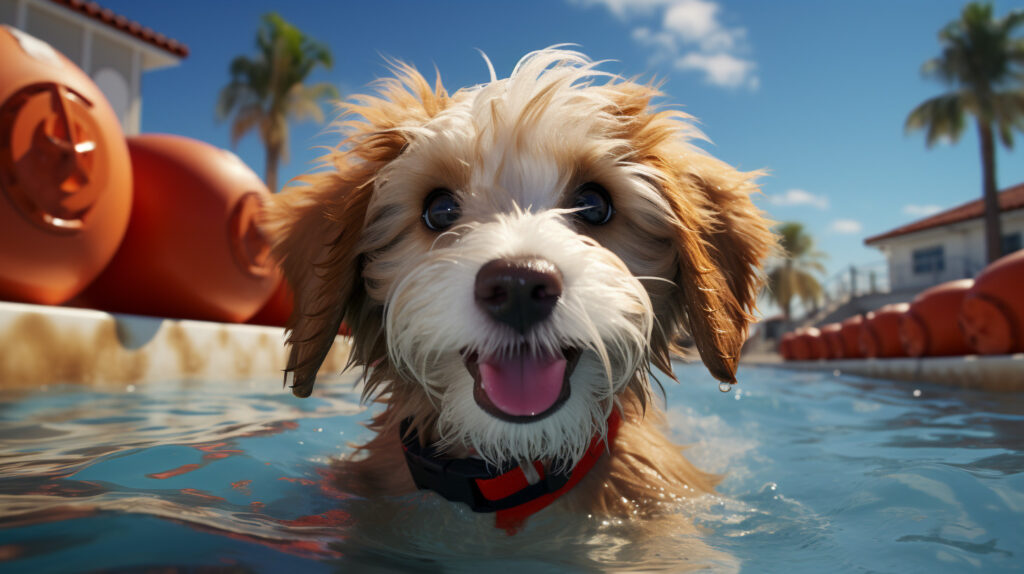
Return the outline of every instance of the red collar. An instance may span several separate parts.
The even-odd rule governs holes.
[[[520,528],[528,517],[545,508],[576,485],[591,469],[606,449],[605,443],[599,435],[594,436],[584,456],[568,473],[547,474],[542,463],[538,461],[532,462],[541,480],[531,485],[520,466],[509,466],[498,469],[474,458],[454,459],[444,458],[431,446],[421,446],[415,429],[411,429],[411,419],[402,420],[400,430],[404,454],[413,479],[418,488],[432,490],[449,500],[468,504],[476,512],[496,512],[495,526],[513,535]],[[616,410],[608,417],[607,432],[607,450],[613,445],[621,420]]]

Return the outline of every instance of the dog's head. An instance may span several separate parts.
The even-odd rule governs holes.
[[[765,221],[749,199],[756,174],[738,172],[687,143],[698,134],[683,113],[652,109],[656,90],[600,72],[581,54],[553,49],[527,55],[508,78],[448,94],[438,81],[433,89],[412,67],[395,65],[396,77],[382,82],[379,95],[354,98],[345,105],[344,142],[325,156],[326,170],[301,178],[305,184],[280,195],[269,216],[277,255],[296,295],[296,309],[289,325],[294,394],[306,397],[343,319],[354,333],[350,362],[368,369],[367,393],[385,397],[399,418],[413,417],[421,432],[455,449],[473,450],[490,463],[543,459],[575,462],[624,392],[645,400],[651,362],[671,376],[670,353],[682,335],[691,337],[710,372],[721,381],[732,382],[759,285],[758,265],[773,243]]]

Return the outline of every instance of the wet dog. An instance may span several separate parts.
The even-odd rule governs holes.
[[[661,415],[651,401],[651,365],[672,377],[671,357],[681,336],[690,337],[710,373],[721,382],[734,383],[738,357],[760,284],[759,264],[775,245],[766,221],[750,200],[758,173],[741,173],[691,144],[701,136],[684,113],[653,107],[657,89],[607,74],[579,53],[550,48],[525,56],[507,79],[497,79],[449,94],[438,80],[433,87],[410,66],[394,64],[395,77],[381,81],[376,94],[350,98],[339,124],[345,139],[323,158],[324,167],[277,197],[267,216],[275,253],[295,293],[296,309],[290,321],[289,381],[296,396],[310,395],[317,371],[344,320],[352,332],[351,365],[365,369],[364,395],[387,404],[370,426],[378,434],[341,466],[346,489],[365,494],[398,494],[425,487],[482,512],[497,511],[499,526],[511,528],[545,507],[613,514],[631,511],[639,501],[711,492],[716,480],[693,467],[659,429]]]

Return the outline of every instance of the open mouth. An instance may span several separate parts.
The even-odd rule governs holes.
[[[522,347],[506,356],[481,359],[476,352],[466,354],[464,358],[466,367],[474,382],[474,400],[486,412],[497,418],[508,422],[523,423],[535,422],[553,414],[569,399],[571,390],[570,378],[581,354],[578,349],[563,349],[555,354],[540,352],[526,347]]]

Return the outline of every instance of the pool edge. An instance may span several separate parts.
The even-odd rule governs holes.
[[[49,384],[118,385],[187,378],[215,380],[281,376],[287,360],[284,329],[254,325],[221,323],[109,313],[95,310],[5,302],[0,302],[0,388],[24,388]],[[348,337],[338,337],[322,368],[323,372],[339,373],[348,359],[351,342]]]
[[[1015,392],[1024,391],[1024,354],[988,356],[975,355],[948,357],[829,360],[772,362],[750,361],[746,365],[807,371],[838,371],[842,373],[897,381],[934,383],[963,388],[1001,392]]]

